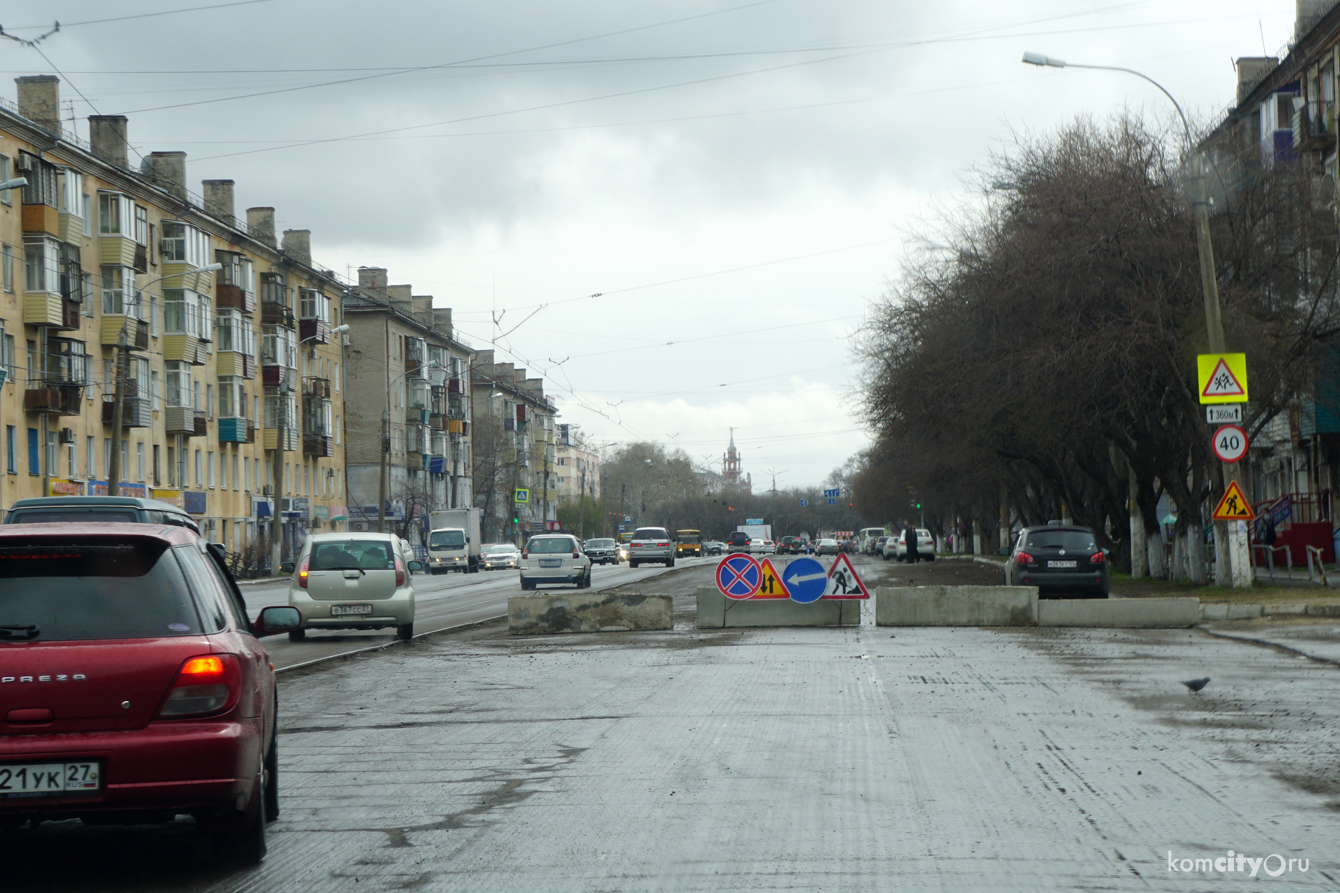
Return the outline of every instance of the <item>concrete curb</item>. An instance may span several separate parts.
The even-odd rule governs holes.
[[[662,630],[673,629],[673,598],[668,595],[651,595],[578,591],[571,593],[508,597],[508,628],[511,635],[527,635],[582,632]]]
[[[1038,626],[1049,627],[1158,628],[1187,628],[1200,623],[1200,604],[1197,598],[1188,596],[1167,598],[1052,599],[1038,601]]]
[[[696,626],[701,629],[798,626],[860,626],[860,599],[824,600],[804,605],[787,599],[756,599],[736,600],[728,599],[716,588],[703,587],[696,590],[697,617]]]
[[[1275,616],[1340,617],[1340,604],[1316,604],[1296,602],[1280,603],[1244,604],[1215,603],[1201,604],[1201,618],[1205,621],[1214,621],[1256,619],[1265,616]]]

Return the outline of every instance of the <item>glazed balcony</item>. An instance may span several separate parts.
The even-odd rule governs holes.
[[[325,433],[305,431],[303,435],[303,455],[317,458],[328,458],[333,456],[333,437]]]
[[[223,417],[218,420],[219,443],[255,443],[255,427],[244,418],[236,417]]]
[[[249,315],[254,314],[256,310],[257,301],[255,293],[237,285],[219,282],[216,286],[216,305],[219,310],[235,309]]]
[[[263,325],[277,325],[292,329],[296,327],[296,317],[291,307],[287,304],[275,301],[261,301],[261,321]]]
[[[150,400],[135,397],[124,397],[122,403],[122,427],[150,427],[152,420]],[[104,425],[112,425],[114,418],[115,400],[113,396],[107,396],[103,399],[101,416]]]
[[[331,327],[328,320],[316,318],[308,318],[299,320],[299,337],[301,341],[319,344],[326,344],[330,342]]]

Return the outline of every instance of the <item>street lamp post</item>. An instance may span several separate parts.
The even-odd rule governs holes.
[[[1185,114],[1176,100],[1163,86],[1139,71],[1122,67],[1071,63],[1035,52],[1025,52],[1021,61],[1035,66],[1062,68],[1068,67],[1122,72],[1139,77],[1159,89],[1172,103],[1182,122],[1190,160],[1191,175],[1189,181],[1196,233],[1209,352],[1218,354],[1225,352],[1225,340],[1218,292],[1212,241],[1209,225],[1205,162],[1203,154],[1197,150]],[[1216,533],[1224,535],[1229,568],[1229,578],[1234,588],[1249,588],[1253,581],[1249,543],[1243,523],[1239,522],[1216,522]],[[1221,463],[1224,487],[1240,480],[1240,471],[1236,463]]]
[[[170,278],[198,273],[219,271],[223,268],[219,262],[160,277],[149,282],[142,288],[136,287],[134,299],[126,305],[123,294],[123,322],[119,332],[116,347],[116,366],[114,385],[111,452],[108,463],[108,496],[120,496],[120,456],[122,443],[123,405],[125,397],[124,391],[129,369],[128,325],[130,317],[130,307],[139,307],[144,290],[150,286]]]
[[[271,574],[277,573],[282,563],[282,495],[284,488],[284,470],[283,455],[285,451],[284,439],[287,426],[287,396],[288,392],[287,377],[281,373],[279,384],[277,388],[277,425],[275,454],[272,471],[272,485],[274,496],[272,519],[273,531],[271,547]],[[341,334],[349,330],[349,326],[345,324],[330,329],[329,335]],[[318,334],[299,340],[295,346],[295,353],[305,343],[322,336]]]

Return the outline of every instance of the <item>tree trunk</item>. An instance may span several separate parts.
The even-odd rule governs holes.
[[[1138,478],[1133,467],[1128,466],[1129,500],[1129,521],[1131,544],[1130,552],[1131,556],[1130,576],[1135,580],[1149,576],[1150,570],[1145,523],[1143,513],[1138,500],[1139,492]]]
[[[1162,535],[1147,537],[1147,552],[1149,575],[1154,578],[1161,579],[1168,579],[1167,551],[1164,545]]]

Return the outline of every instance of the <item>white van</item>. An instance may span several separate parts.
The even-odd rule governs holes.
[[[444,528],[430,531],[428,538],[426,567],[433,574],[439,574],[448,571],[456,571],[467,573],[472,571],[469,552],[469,546],[465,530],[458,528]]]

